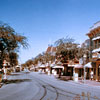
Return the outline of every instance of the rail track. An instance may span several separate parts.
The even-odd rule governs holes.
[[[52,85],[48,83],[43,81],[44,80],[38,79],[36,78],[32,76],[32,77],[37,83],[39,87],[42,87],[42,89],[44,92],[43,93],[39,99],[34,99],[33,97],[33,100],[100,100],[100,99],[96,98],[92,96],[89,97],[89,99],[87,95],[78,94],[71,92],[70,92],[66,90],[61,89]],[[36,94],[39,95],[39,94],[40,93]],[[49,94],[50,93],[52,94]],[[65,99],[62,99],[63,98]]]
[[[39,87],[40,89],[42,87],[43,94],[42,95],[38,100],[62,100],[58,97],[62,96],[60,97],[64,97],[63,96],[67,99],[62,99],[65,100],[75,100],[73,98],[78,95],[76,94],[62,90],[53,86],[54,85],[49,84],[45,82],[40,79],[37,80],[35,77],[33,77],[34,79],[37,83],[37,84]],[[55,98],[50,98],[48,92],[48,91],[52,93],[54,95],[50,95],[54,97]],[[39,92],[36,97],[40,94]],[[68,98],[72,98],[73,99],[68,99]],[[74,95],[75,96],[70,96],[72,95]],[[33,100],[35,100],[34,97]],[[48,97],[49,97],[49,98],[48,99]],[[70,94],[71,94],[71,95],[70,95]]]
[[[38,82],[38,86],[41,88],[42,87],[43,94],[42,95],[39,99],[39,100],[58,100],[58,96],[59,94],[56,88],[50,85],[42,83],[42,82],[39,81],[41,80],[37,81]],[[52,96],[53,96],[52,99],[50,99],[49,95],[50,91]],[[36,94],[39,95],[41,93]],[[48,99],[48,97],[49,97],[49,98]],[[54,97],[54,98],[53,99],[53,97]],[[34,100],[34,99],[33,98],[33,100]]]

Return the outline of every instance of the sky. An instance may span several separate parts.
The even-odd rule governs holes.
[[[0,0],[0,21],[4,21],[3,22],[8,24],[15,29],[16,32],[27,37],[29,45],[29,48],[25,50],[26,49],[21,48],[19,54],[19,59],[20,63],[23,63],[29,59],[33,58],[39,54],[47,50],[48,44],[54,44],[55,41],[61,38],[68,36],[74,39],[77,43],[81,43],[85,41],[85,40],[89,38],[85,35],[89,32],[89,28],[96,22],[100,20],[100,0]]]

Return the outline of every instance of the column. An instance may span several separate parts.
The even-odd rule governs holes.
[[[98,81],[98,63],[96,63],[96,81]]]
[[[99,41],[97,39],[97,48],[99,48]]]
[[[92,58],[92,51],[94,48],[95,44],[93,43],[94,41],[93,42],[91,37],[90,39],[90,58]]]
[[[93,72],[94,74],[93,79],[94,81],[95,79],[94,75],[95,77],[96,75],[95,76],[96,68],[93,68]]]
[[[75,67],[73,67],[73,81],[75,78]]]
[[[91,78],[90,74],[92,70],[91,69],[90,67],[89,69],[89,79],[91,79]],[[93,73],[94,73],[94,72],[93,71]]]

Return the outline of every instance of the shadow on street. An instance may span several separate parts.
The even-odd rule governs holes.
[[[5,84],[9,84],[16,83],[27,82],[31,82],[31,79],[13,79],[11,80],[3,80],[2,82]]]

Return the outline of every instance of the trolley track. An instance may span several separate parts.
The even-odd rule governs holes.
[[[45,92],[44,92],[43,96],[38,100],[45,100],[44,98],[48,95],[47,94],[48,90],[54,93],[56,93],[56,96],[54,100],[58,100],[58,99],[60,95],[65,96],[67,97],[65,98],[72,98],[70,99],[65,99],[68,100],[74,100],[75,97],[79,96],[81,97],[79,98],[83,98],[81,94],[72,93],[72,92],[61,89],[52,85],[48,83],[43,81],[44,80],[39,79],[32,76],[32,78],[34,78],[34,80],[38,82],[39,85],[43,87]],[[92,96],[90,96],[90,100],[95,100],[93,99],[98,100],[96,99]],[[52,99],[48,99],[46,100],[51,100]],[[86,98],[88,97],[86,96],[85,96]],[[34,99],[33,98],[33,100],[34,100]],[[80,99],[80,100],[81,100],[82,99]]]
[[[35,81],[37,81],[37,84],[40,88],[41,86],[44,92],[43,95],[38,99],[41,100],[51,100],[49,99],[50,98],[46,99],[47,97],[45,96],[48,96],[48,90],[50,92],[51,91],[53,95],[55,92],[55,98],[52,100],[58,100],[58,96],[59,94],[56,88],[51,85],[46,83],[41,80],[36,80],[38,79],[34,78]],[[39,94],[40,93],[36,94],[39,95]],[[32,99],[34,100],[34,98]]]
[[[59,95],[66,96],[66,98],[68,97],[68,98],[70,97],[70,98],[72,98],[78,95],[78,94],[72,93],[72,92],[64,91],[64,90],[58,88],[53,86],[54,86],[43,81],[40,79],[37,80],[37,78],[34,77],[31,77],[34,78],[34,80],[38,82],[39,85],[42,86],[42,88],[44,88],[44,93],[43,96],[39,100],[44,100],[44,98],[47,96],[47,92],[48,90],[54,93],[56,93],[55,99],[54,100],[58,100],[59,97]],[[71,95],[74,95],[74,96],[71,96]],[[62,92],[64,92],[62,93]],[[72,94],[70,95],[70,94]],[[33,100],[34,100],[34,99]],[[49,99],[48,99],[49,100]],[[67,100],[67,99],[66,100]]]

